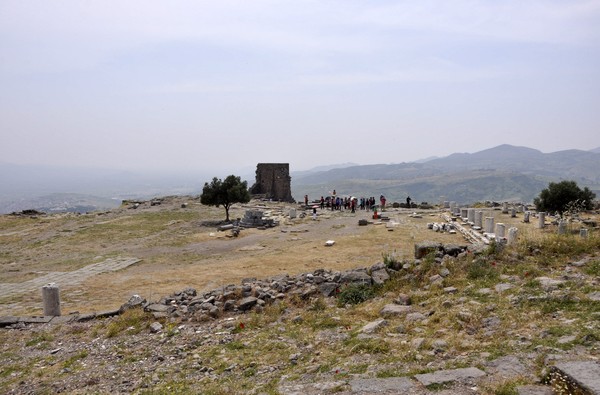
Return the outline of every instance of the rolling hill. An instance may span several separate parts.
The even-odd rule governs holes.
[[[415,202],[437,203],[441,197],[461,203],[470,203],[489,200],[531,202],[550,181],[575,180],[581,187],[586,186],[600,194],[600,154],[591,151],[567,150],[550,153],[544,153],[534,149],[503,144],[496,147],[473,153],[458,153],[420,163],[385,164],[348,167],[296,176],[292,174],[292,191],[294,196],[301,196],[305,194],[316,197],[329,194],[334,188],[341,195],[376,196],[383,194],[391,201],[403,201],[409,194]]]

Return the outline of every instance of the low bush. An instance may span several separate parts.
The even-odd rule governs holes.
[[[347,304],[353,305],[361,303],[367,301],[375,296],[375,290],[372,286],[364,284],[357,285],[349,285],[343,288],[338,295],[338,301],[337,299],[338,306],[344,306]]]

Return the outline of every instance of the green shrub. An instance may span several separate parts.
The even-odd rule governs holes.
[[[399,261],[395,251],[391,252],[386,252],[382,253],[382,256],[383,262],[387,268],[391,268],[395,270],[400,266],[400,261]]]
[[[467,277],[472,280],[496,280],[499,276],[495,261],[490,261],[487,259],[475,259],[467,265]]]
[[[483,254],[484,255],[492,258],[497,257],[502,253],[503,249],[503,245],[499,243],[498,243],[494,240],[492,240],[485,250]]]
[[[375,296],[375,291],[373,287],[369,285],[364,284],[354,285],[355,284],[344,287],[338,295],[338,300],[337,302],[339,306],[344,306],[347,304],[355,305],[367,301]]]
[[[594,276],[600,276],[600,260],[596,260],[592,262],[591,262],[585,267],[584,271],[587,275]]]

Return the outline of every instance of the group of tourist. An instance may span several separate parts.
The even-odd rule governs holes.
[[[342,210],[350,210],[354,213],[357,209],[364,210],[370,210],[376,207],[376,201],[375,197],[369,197],[367,198],[363,197],[359,198],[353,197],[343,197],[332,195],[334,196],[321,196],[319,203],[320,209]],[[381,194],[379,202],[381,208],[384,209],[386,201],[385,197]],[[308,206],[309,202],[308,195],[305,195],[305,205]]]
[[[376,206],[376,201],[375,197],[369,197],[367,198],[363,197],[359,198],[353,197],[344,197],[336,196],[336,191],[333,190],[332,196],[321,196],[319,203],[321,210],[327,209],[336,210],[350,210],[353,214],[357,208],[361,210],[365,210],[369,211],[378,207],[381,210],[385,209],[387,199],[382,194],[379,199],[379,207]],[[304,195],[305,206],[309,206],[309,200],[308,195]],[[411,198],[407,196],[407,207],[410,207]],[[315,205],[314,209],[316,209]]]

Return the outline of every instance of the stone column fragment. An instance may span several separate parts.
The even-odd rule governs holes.
[[[541,229],[545,228],[545,217],[546,213],[545,212],[542,212],[538,213],[538,228]]]
[[[482,223],[483,215],[483,211],[479,210],[477,210],[476,212],[475,210],[474,221],[474,226],[477,227],[482,228],[483,226],[483,221]]]
[[[518,228],[514,227],[510,227],[512,228],[509,228],[508,233],[507,243],[508,245],[512,245],[516,243],[517,242],[518,232]]]
[[[567,222],[563,220],[560,220],[558,224],[558,234],[561,235],[566,234],[567,232]]]
[[[467,218],[469,223],[474,223],[475,217],[475,209],[473,208],[468,208],[467,211]]]
[[[501,223],[497,223],[495,229],[495,234],[497,239],[505,237],[505,224]]]
[[[60,305],[59,287],[54,283],[50,283],[42,286],[43,310],[45,316],[61,316]]]
[[[490,234],[494,232],[494,217],[486,217],[485,220],[485,229],[484,229],[486,233],[490,233]]]

